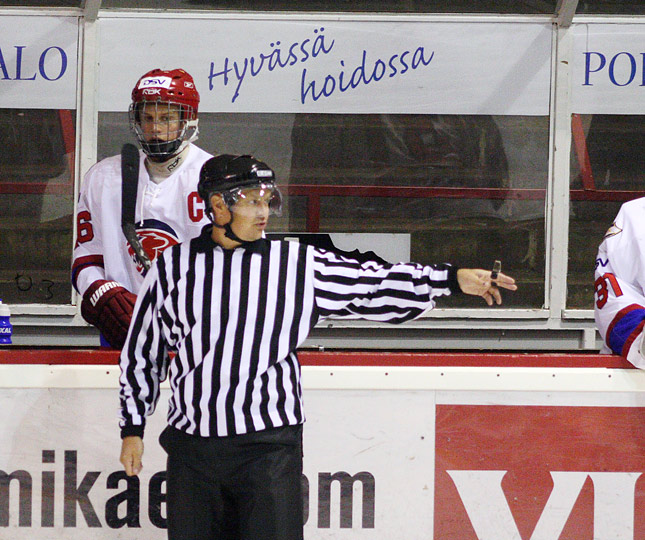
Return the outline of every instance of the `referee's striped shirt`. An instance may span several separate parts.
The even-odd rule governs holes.
[[[459,290],[455,268],[446,264],[427,266],[410,263],[383,265],[371,262],[363,264],[337,254],[294,242],[260,240],[232,250],[224,250],[210,238],[211,228],[206,226],[199,237],[165,250],[147,275],[138,298],[128,336],[121,357],[121,435],[143,435],[146,416],[153,413],[159,397],[159,386],[169,373],[171,391],[168,415],[169,424],[187,433],[205,437],[240,434],[302,423],[304,418],[301,394],[300,369],[296,352],[316,323],[325,318],[365,319],[397,324],[415,318],[434,305],[434,298]],[[175,351],[172,361],[167,353]]]

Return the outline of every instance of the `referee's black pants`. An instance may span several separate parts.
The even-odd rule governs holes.
[[[167,516],[169,540],[303,540],[303,506],[301,482],[302,470],[302,425],[272,429],[260,432],[221,438],[215,437],[205,438],[190,435],[169,426],[161,433],[160,442],[167,453]]]

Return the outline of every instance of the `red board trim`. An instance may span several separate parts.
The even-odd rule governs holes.
[[[521,367],[576,368],[584,367],[622,369],[636,369],[632,365],[620,356],[582,353],[578,354],[572,353],[547,354],[543,353],[497,353],[387,352],[379,351],[325,352],[304,350],[299,352],[300,363],[304,366],[368,366],[433,367],[450,366],[473,367]],[[111,349],[44,349],[13,348],[0,350],[0,364],[92,365],[117,365],[119,352]]]

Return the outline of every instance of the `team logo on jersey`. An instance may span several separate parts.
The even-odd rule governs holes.
[[[136,233],[141,242],[143,248],[151,261],[154,261],[161,252],[170,247],[179,243],[179,239],[177,233],[167,224],[158,220],[150,219],[136,224]],[[137,261],[134,250],[126,241],[128,253],[136,267],[138,272],[144,274],[144,267]]]
[[[622,232],[622,229],[617,226],[616,226],[615,222],[614,222],[607,231],[604,236],[603,239],[607,239],[608,238],[616,235]]]

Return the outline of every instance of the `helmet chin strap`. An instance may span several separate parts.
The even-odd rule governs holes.
[[[231,222],[230,222],[224,226],[225,232],[225,236],[230,239],[234,241],[238,242],[243,245],[250,243],[249,241],[243,240],[236,235],[233,231],[231,227]]]
[[[252,243],[251,241],[241,239],[236,235],[232,229],[231,225],[233,221],[233,214],[231,211],[231,220],[226,224],[222,226],[217,224],[213,218],[212,222],[215,227],[222,229],[224,229],[225,233],[225,237],[229,239],[239,243],[242,245],[246,245]]]

